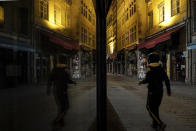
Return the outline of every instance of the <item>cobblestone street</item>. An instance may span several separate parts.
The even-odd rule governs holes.
[[[1,104],[0,112],[0,130],[3,131],[51,131],[51,121],[55,118],[56,114],[56,106],[52,96],[46,96],[46,88],[44,84],[40,86],[23,86],[15,88],[3,89],[0,90],[0,106]],[[145,107],[146,101],[146,96],[147,90],[146,85],[138,86],[138,81],[134,78],[131,79],[126,77],[118,76],[108,76],[107,81],[108,79],[108,97],[111,103],[115,110],[118,114],[120,119],[127,131],[152,131],[151,126],[150,128],[151,120]],[[166,131],[196,131],[196,89],[192,87],[179,83],[172,83],[172,96],[168,97],[165,93],[164,95],[162,103],[160,107],[160,116],[164,122],[168,125]],[[77,85],[70,85],[69,92],[70,103],[70,107],[65,118],[65,126],[61,131],[87,131],[88,129],[95,119],[96,113],[96,99],[95,78],[89,78],[91,79],[77,81]]]

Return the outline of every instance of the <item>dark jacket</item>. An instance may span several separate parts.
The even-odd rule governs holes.
[[[54,68],[51,73],[49,77],[48,82],[47,91],[49,95],[50,93],[50,88],[52,85],[53,83],[53,93],[57,95],[64,95],[62,94],[67,92],[67,87],[69,83],[75,83],[75,82],[71,80],[69,73],[65,71],[65,67],[61,66],[58,66]]]
[[[148,83],[148,91],[152,93],[159,93],[163,91],[163,83],[162,83],[164,80],[166,85],[167,91],[168,92],[166,93],[171,94],[170,83],[170,82],[167,75],[164,70],[159,63],[153,63],[149,64],[148,70],[146,76],[146,78],[142,81],[139,83],[142,84]]]

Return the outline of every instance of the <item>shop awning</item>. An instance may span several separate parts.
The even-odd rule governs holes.
[[[113,59],[117,57],[117,53],[114,53],[109,56],[111,60],[112,59]]]
[[[59,45],[65,48],[65,49],[72,50],[79,50],[79,46],[75,41],[64,38],[59,37],[54,34],[42,32],[42,33],[48,37],[49,37],[49,41],[51,41],[51,42]]]
[[[181,27],[178,27],[170,31],[160,35],[156,37],[145,41],[138,45],[138,49],[140,49],[144,48],[149,49],[155,47],[157,44],[168,40],[171,39],[171,34],[175,32],[176,32],[184,26],[179,26]]]

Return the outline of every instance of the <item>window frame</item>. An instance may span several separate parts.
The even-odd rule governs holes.
[[[40,0],[40,17],[44,19],[49,20],[49,1],[47,0]]]
[[[149,30],[153,28],[153,10],[149,12],[148,15],[148,24]]]
[[[180,14],[180,0],[171,0],[171,17],[172,17],[178,14],[179,12]]]
[[[165,21],[165,11],[164,2],[161,2],[158,7],[159,13],[159,23],[161,23]]]
[[[192,30],[195,35],[196,33],[196,1],[192,1],[192,10],[193,22],[192,21],[193,25],[192,23],[193,27]],[[195,4],[195,5],[194,6],[194,4]]]

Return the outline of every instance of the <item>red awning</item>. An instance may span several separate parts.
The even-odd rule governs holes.
[[[159,36],[148,40],[143,42],[142,43],[138,45],[138,49],[146,48],[149,49],[155,47],[157,44],[168,40],[171,39],[171,35],[172,33],[177,31],[183,27],[183,26],[179,27],[178,27],[164,34],[160,35]]]
[[[42,32],[43,34],[49,37],[49,41],[51,41],[51,42],[59,45],[65,48],[66,49],[71,50],[75,49],[73,50],[79,50],[79,45],[75,42],[73,40],[69,40],[64,38],[61,38],[53,34],[49,33]]]
[[[117,53],[114,53],[109,56],[111,60],[112,59],[113,59],[117,57]]]

